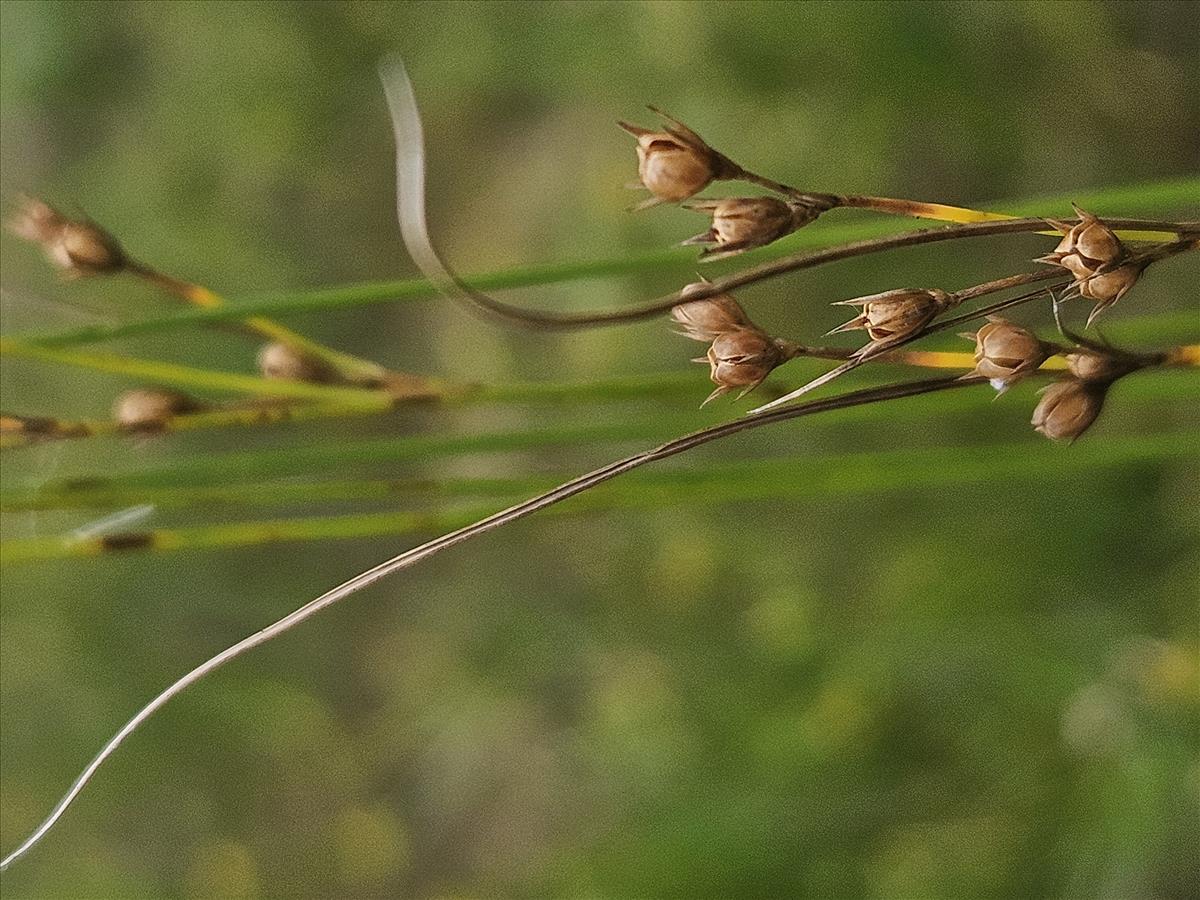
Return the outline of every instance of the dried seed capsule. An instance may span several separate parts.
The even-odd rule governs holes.
[[[10,230],[18,236],[40,244],[49,260],[71,278],[119,271],[127,265],[127,258],[116,238],[89,220],[75,220],[66,218],[49,204],[33,198],[24,198],[21,207],[9,223]]]
[[[728,294],[720,294],[706,299],[682,302],[671,309],[671,318],[682,327],[679,333],[694,340],[705,342],[712,341],[725,332],[741,328],[755,327],[735,298]],[[685,287],[681,293],[685,295],[692,286],[706,286],[703,281]]]
[[[1098,218],[1076,206],[1075,210],[1081,221],[1072,227],[1060,222],[1052,222],[1065,236],[1052,253],[1039,258],[1039,261],[1061,266],[1071,273],[1081,296],[1097,302],[1088,319],[1088,325],[1105,309],[1119,300],[1136,282],[1146,264],[1127,261],[1130,257],[1116,234]]]
[[[833,305],[849,305],[862,307],[861,313],[853,319],[831,330],[829,334],[865,328],[873,343],[863,348],[863,352],[896,342],[919,332],[938,315],[956,304],[953,296],[941,290],[905,288],[845,301],[839,301]]]
[[[961,336],[975,341],[975,368],[969,375],[986,376],[997,391],[1002,392],[1022,378],[1036,371],[1051,353],[1051,348],[1026,329],[997,316],[989,316],[986,323],[974,334],[966,333]]]
[[[785,201],[770,197],[758,197],[699,201],[685,205],[690,209],[707,213],[712,217],[712,226],[708,231],[684,241],[685,245],[708,245],[701,258],[719,259],[770,243],[815,220],[822,211],[813,205],[799,201]]]
[[[1065,235],[1054,251],[1042,260],[1066,267],[1079,278],[1080,272],[1091,274],[1099,269],[1113,264],[1125,256],[1125,249],[1114,232],[1097,217],[1075,206],[1075,210],[1081,221],[1072,226],[1057,222],[1051,223]]]
[[[710,365],[710,376],[717,389],[706,399],[705,403],[737,388],[744,394],[761,384],[774,368],[786,360],[787,356],[777,341],[756,328],[743,328],[726,332],[715,339],[705,358]]]
[[[113,404],[113,417],[122,429],[130,431],[153,431],[161,429],[175,415],[198,410],[202,407],[196,400],[181,393],[163,389],[135,389],[121,394]]]
[[[1097,316],[1120,299],[1134,286],[1146,264],[1130,262],[1115,269],[1099,273],[1077,282],[1081,297],[1096,301],[1086,323],[1090,326]]]
[[[309,383],[330,383],[337,380],[336,374],[325,362],[282,342],[272,342],[263,346],[258,355],[257,362],[260,371],[264,378]]]
[[[1041,399],[1034,411],[1031,422],[1036,430],[1050,439],[1074,441],[1090,427],[1100,414],[1108,387],[1107,383],[1088,382],[1072,378],[1051,384],[1042,391]]]
[[[1109,384],[1138,367],[1129,360],[1091,349],[1077,349],[1065,356],[1070,374],[1082,381]]]
[[[730,161],[707,145],[699,135],[683,124],[656,110],[667,122],[663,130],[657,131],[618,121],[620,127],[638,139],[637,151],[640,182],[655,196],[637,208],[646,208],[661,202],[678,202],[693,196],[715,179],[731,177],[737,169]]]

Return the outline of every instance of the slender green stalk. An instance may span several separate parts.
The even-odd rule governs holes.
[[[1189,457],[1194,451],[1200,431],[1165,435],[1126,437],[1082,444],[1065,459],[1061,448],[1044,441],[1013,444],[833,455],[825,458],[790,458],[703,465],[665,472],[639,473],[621,485],[606,485],[566,506],[547,511],[553,514],[576,514],[682,505],[694,506],[757,501],[803,500],[901,490],[908,491],[1012,480],[1060,479],[1100,468]],[[165,552],[223,549],[281,543],[408,535],[456,529],[492,513],[495,502],[447,510],[388,512],[273,519],[226,524],[124,532],[78,540],[51,537],[17,540],[0,545],[0,562],[6,565],[140,551]],[[518,496],[544,490],[562,478],[536,478],[449,482],[433,486],[438,496]],[[345,499],[395,497],[394,481],[337,484]],[[300,499],[335,499],[337,492],[317,492]]]
[[[375,410],[389,408],[393,402],[387,394],[379,391],[357,388],[325,386],[282,380],[267,379],[190,367],[166,362],[143,360],[116,354],[80,352],[27,343],[11,338],[0,338],[0,354],[8,356],[77,367],[149,381],[158,384],[187,389],[198,389],[246,394],[256,396],[320,401],[359,408]]]
[[[442,405],[456,407],[488,403],[574,404],[659,399],[688,401],[703,393],[696,371],[683,371],[652,375],[643,375],[582,381],[513,383],[464,387],[439,399]],[[295,423],[390,412],[388,408],[349,406],[342,404],[310,403],[265,406],[258,409],[219,409],[179,415],[164,423],[163,433],[286,422]],[[1195,314],[1184,311],[1113,320],[1105,329],[1109,337],[1124,343],[1177,341],[1197,336]],[[14,420],[12,432],[0,434],[0,448],[14,448],[48,438],[87,438],[119,433],[116,424],[110,421],[57,421],[35,416],[33,429],[25,433]],[[924,359],[936,354],[938,368],[960,366],[965,370],[973,366],[971,354],[949,349],[959,343],[957,339],[931,335],[932,351],[910,352],[906,364],[925,365]],[[890,361],[885,356],[875,362],[884,365]],[[1058,360],[1052,359],[1046,367],[1054,367]],[[803,364],[795,361],[793,368]]]
[[[195,457],[166,466],[144,468],[121,473],[90,473],[53,479],[21,489],[20,495],[40,497],[40,502],[68,505],[72,497],[98,491],[120,491],[135,495],[141,490],[165,490],[249,483],[263,484],[269,479],[287,479],[327,472],[344,473],[366,467],[386,466],[389,473],[406,464],[431,464],[465,455],[546,451],[656,440],[713,421],[718,414],[711,406],[705,410],[673,411],[637,415],[614,422],[561,423],[550,427],[466,435],[426,435],[291,446],[281,449],[232,452],[217,456]],[[868,405],[843,410],[835,420],[813,419],[808,425],[812,432],[855,425],[887,423],[890,427],[911,429],[923,422],[978,409],[979,397],[950,393],[931,400],[909,402],[902,410]],[[1194,372],[1160,369],[1152,377],[1124,379],[1113,391],[1130,407],[1149,408],[1195,398],[1196,385]],[[1031,405],[1019,405],[1032,388],[1018,384],[995,408],[997,414],[1012,415],[1013,404],[1019,406],[1018,419],[1026,421]],[[707,391],[686,377],[676,383],[681,396],[699,399]],[[786,385],[775,389],[784,394]]]
[[[382,380],[388,373],[384,367],[372,361],[338,351],[306,337],[287,327],[261,316],[249,316],[238,323],[251,334],[282,342],[309,356],[325,363],[345,381],[354,384],[374,384]],[[172,295],[202,309],[216,309],[225,307],[228,303],[225,298],[205,286],[175,278],[140,262],[129,261],[124,269]]]
[[[20,336],[23,341],[49,346],[63,346],[171,330],[259,315],[280,316],[354,307],[368,304],[431,299],[439,295],[436,287],[425,278],[355,284],[310,291],[295,291],[230,300],[226,307],[210,309],[196,309],[114,325],[101,324],[48,334]],[[677,265],[682,279],[695,264],[694,253],[685,247],[574,263],[520,267],[465,279],[475,290],[494,291],[661,270],[664,266]],[[1098,212],[1113,210],[1134,213],[1187,207],[1200,192],[1200,177],[1121,187],[1088,193],[1083,191],[1061,196],[993,204],[1021,216],[1057,214],[1073,200]],[[921,228],[916,220],[874,220],[851,223],[817,224],[748,256],[755,259],[778,260],[788,251],[825,248]]]
[[[1192,456],[1198,432],[1152,437],[1119,438],[1089,443],[1065,460],[1060,448],[1046,442],[883,452],[728,463],[633,475],[622,486],[608,485],[574,503],[547,511],[552,515],[639,509],[660,509],[668,505],[696,506],[781,500],[851,497],[857,494],[950,487],[985,481],[1060,479],[1097,469]],[[496,502],[446,510],[369,512],[359,514],[286,518],[182,528],[137,530],[74,540],[57,537],[7,541],[0,545],[0,562],[9,565],[141,551],[168,552],[248,547],[302,541],[348,540],[419,534],[460,528],[493,512]],[[443,485],[449,497],[459,490],[470,496],[512,497],[543,490],[563,479],[535,478],[470,485],[468,481]],[[388,496],[396,482],[362,482],[355,491],[360,497],[373,488],[383,488],[376,496]],[[804,478],[796,478],[797,468],[804,468]]]
[[[893,450],[702,463],[671,471],[641,473],[577,503],[600,509],[622,507],[836,496],[893,489],[961,484],[985,476],[996,479],[1039,475],[1052,470],[1061,474],[1073,469],[1187,455],[1200,437],[1200,431],[1163,435],[1138,435],[1084,443],[1065,463],[1060,449],[1039,440],[1007,445]],[[0,494],[0,509],[9,512],[72,508],[105,509],[151,504],[157,507],[193,507],[199,504],[270,507],[336,501],[439,502],[460,498],[509,497],[536,493],[564,480],[565,476],[539,475],[504,478],[459,478],[455,477],[339,480],[308,482],[221,484],[191,487],[90,489],[59,495],[29,491]],[[405,520],[363,514],[359,516],[315,517],[304,522],[351,521],[403,524]],[[232,540],[248,538],[252,531],[221,532],[205,526],[178,533],[221,534]],[[164,542],[174,550],[196,545],[187,537]],[[54,538],[37,543],[17,542],[16,547],[52,546]],[[87,548],[74,548],[69,555],[87,555]],[[791,477],[798,468],[804,468],[804,479]]]
[[[282,423],[297,423],[346,417],[376,415],[391,412],[391,405],[380,407],[308,402],[267,401],[242,402],[230,407],[177,414],[155,425],[152,433],[157,436],[209,429],[264,426]],[[0,420],[0,449],[11,449],[51,439],[79,439],[112,436],[127,433],[121,423],[110,419],[98,420],[66,420],[24,417],[6,414]]]

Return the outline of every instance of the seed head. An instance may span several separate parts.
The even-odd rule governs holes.
[[[685,206],[690,209],[706,213],[712,217],[712,226],[708,231],[684,241],[684,245],[708,245],[701,258],[714,260],[734,255],[753,248],[766,245],[815,220],[820,213],[820,209],[811,204],[800,201],[785,201],[770,197],[701,200]]]
[[[1134,370],[1137,366],[1128,359],[1105,353],[1096,349],[1080,348],[1066,355],[1068,369],[1073,376],[1081,381],[1107,385]]]
[[[147,432],[161,430],[173,416],[201,409],[201,404],[184,394],[164,389],[135,389],[121,394],[113,404],[113,417],[123,430]]]
[[[637,208],[646,208],[662,202],[676,202],[685,200],[699,192],[715,179],[730,177],[737,169],[730,161],[707,145],[699,135],[682,123],[655,109],[667,122],[663,130],[657,131],[618,121],[620,127],[637,138],[637,151],[640,181],[653,195],[652,199],[642,204]]]
[[[328,364],[283,342],[272,342],[263,346],[258,355],[257,361],[259,369],[263,377],[270,379],[312,383],[330,383],[337,380],[336,375]]]
[[[943,311],[955,305],[955,297],[941,290],[905,288],[836,303],[833,305],[849,305],[862,307],[861,313],[853,319],[831,330],[829,334],[865,328],[872,341],[860,353],[890,344],[917,333]]]
[[[761,384],[772,370],[788,358],[779,343],[757,328],[751,327],[727,331],[715,339],[705,358],[710,365],[710,377],[716,388],[704,403],[740,387],[741,396]]]
[[[1051,223],[1065,235],[1053,252],[1042,259],[1068,269],[1079,278],[1082,271],[1090,274],[1103,267],[1110,266],[1125,256],[1125,250],[1116,234],[1097,217],[1075,206],[1075,210],[1080,219],[1079,223],[1072,226],[1057,222]]]
[[[20,208],[8,224],[9,229],[18,236],[41,245],[48,259],[62,270],[67,278],[115,272],[125,267],[127,259],[117,239],[90,220],[83,219],[77,220],[67,218],[47,203],[33,198],[24,198]]]
[[[1091,325],[1098,315],[1122,298],[1135,285],[1146,263],[1130,262],[1112,270],[1099,273],[1076,283],[1082,297],[1097,301],[1088,317],[1087,324]]]
[[[1100,414],[1108,387],[1106,383],[1081,381],[1075,377],[1050,384],[1043,390],[1041,399],[1034,411],[1031,423],[1038,432],[1053,440],[1074,441],[1090,427]]]
[[[1116,234],[1100,219],[1075,206],[1080,222],[1072,226],[1057,222],[1051,223],[1065,235],[1051,254],[1039,258],[1039,261],[1061,266],[1071,272],[1075,279],[1075,285],[1082,297],[1097,302],[1088,320],[1089,325],[1104,310],[1119,300],[1136,282],[1146,264],[1129,261],[1129,255]]]
[[[725,332],[741,328],[754,327],[739,303],[731,294],[720,294],[709,298],[682,302],[671,309],[671,318],[682,327],[679,333],[694,340],[705,342],[712,341]],[[681,292],[686,295],[689,285]],[[703,281],[696,284],[703,286]]]
[[[989,316],[986,323],[974,334],[966,333],[961,336],[975,341],[975,369],[966,376],[986,376],[997,391],[1002,392],[1022,378],[1036,371],[1051,353],[1051,348],[1026,329],[997,316]]]

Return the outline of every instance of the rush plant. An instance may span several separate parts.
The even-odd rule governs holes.
[[[89,534],[72,543],[30,539],[8,542],[7,563],[93,555],[442,529],[446,532],[363,571],[198,665],[153,698],[108,741],[46,818],[1,864],[5,868],[39,843],[120,744],[168,702],[222,666],[380,580],[497,528],[550,508],[645,466],[768,425],[871,409],[925,395],[966,394],[972,406],[1027,379],[1046,381],[1030,425],[1048,438],[1074,443],[1099,419],[1113,385],[1133,375],[1200,367],[1200,344],[1131,349],[1074,330],[1065,321],[1084,300],[1091,304],[1083,328],[1114,306],[1126,310],[1153,293],[1153,267],[1200,247],[1200,222],[1096,215],[1052,203],[1038,215],[1015,216],[935,203],[802,190],[748,170],[676,119],[659,112],[661,126],[619,125],[636,139],[639,186],[651,194],[637,209],[679,203],[709,219],[709,229],[683,242],[701,246],[700,260],[728,259],[772,244],[842,210],[864,210],[939,223],[923,230],[862,231],[855,238],[773,258],[626,308],[585,312],[537,311],[497,298],[493,290],[659,265],[664,256],[502,273],[481,280],[459,277],[435,248],[425,216],[425,158],[418,106],[402,66],[390,61],[381,69],[397,139],[397,213],[404,241],[426,281],[334,288],[311,294],[236,302],[137,260],[112,233],[86,218],[67,216],[42,200],[26,199],[12,218],[11,231],[41,246],[50,262],[71,278],[134,276],[195,307],[192,312],[70,332],[7,336],[0,347],[5,355],[127,376],[147,383],[116,398],[111,420],[75,421],[21,408],[0,419],[5,452],[54,440],[87,440],[107,432],[159,438],[196,428],[266,427],[283,420],[381,414],[402,406],[524,402],[581,404],[648,396],[693,405],[705,396],[700,377],[616,377],[567,383],[471,384],[393,369],[320,344],[272,320],[272,314],[427,296],[436,292],[502,322],[543,330],[591,328],[656,318],[707,348],[700,358],[714,387],[703,402],[754,391],[794,360],[829,361],[833,367],[728,420],[696,429],[694,415],[683,410],[616,426],[451,437],[431,435],[329,448],[300,448],[286,455],[289,474],[309,475],[347,462],[529,446],[638,440],[650,446],[583,474],[548,485],[544,479],[445,479],[433,482],[351,479],[264,489],[248,480],[280,470],[282,453],[238,454],[185,467],[46,484],[0,497],[7,512],[63,508],[118,509],[137,503],[185,503],[204,495],[258,505],[385,496],[486,497],[489,503],[442,511],[243,522],[190,532],[148,529]],[[768,332],[747,309],[743,288],[829,263],[916,246],[1029,234],[1049,235],[1056,245],[1025,271],[981,274],[975,284],[910,286],[899,273],[891,290],[829,301],[850,308],[852,316],[829,334],[864,331],[867,339],[857,347],[818,345]],[[233,329],[260,342],[257,376],[79,350],[88,341],[199,325]],[[646,479],[625,494],[596,494],[595,506],[635,504],[639,494],[688,502],[688,482]],[[721,484],[727,497],[755,497],[766,477],[698,465],[693,475]],[[887,371],[880,383],[800,400],[859,369]],[[1053,308],[1058,333],[1040,334],[1013,316],[1036,303]],[[729,198],[701,197],[713,182],[739,182],[763,193]],[[917,341],[965,328],[959,350],[912,347]],[[238,398],[214,400],[190,392],[222,392]],[[1054,461],[1045,450],[1030,455],[1049,468]],[[885,464],[903,470],[903,459],[889,456]],[[933,377],[909,377],[922,369],[939,370]],[[1159,442],[1174,454],[1180,443]]]

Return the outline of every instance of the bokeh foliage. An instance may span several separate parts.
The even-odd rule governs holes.
[[[1053,463],[1027,423],[1033,395],[920,400],[925,411],[782,426],[698,453],[696,466],[791,458],[797,483],[839,456],[930,450],[925,475],[871,471],[873,485],[714,506],[702,502],[533,519],[408,572],[224,672],[175,704],[127,745],[42,847],[4,877],[5,897],[307,896],[1187,896],[1195,890],[1200,789],[1197,616],[1200,528],[1195,454],[1125,453],[1142,435],[1176,447],[1197,431],[1194,376],[1139,376],[1171,386],[1114,392],[1101,424]],[[643,253],[700,230],[687,211],[625,215],[633,151],[612,123],[656,102],[753,167],[812,189],[877,193],[972,205],[1195,175],[1200,9],[1189,3],[554,3],[5,3],[0,11],[0,201],[26,190],[84,208],[152,262],[235,296],[413,274],[392,222],[391,141],[373,65],[388,50],[406,58],[426,115],[434,228],[463,271]],[[12,848],[120,720],[182,670],[411,539],[374,539],[71,561],[3,568],[0,846]],[[558,337],[504,331],[436,301],[290,317],[288,325],[399,368],[486,382],[680,372],[693,350],[658,324]],[[695,393],[611,403],[505,405],[137,441],[110,438],[4,455],[5,487],[80,474],[185,465],[243,451],[347,445],[361,440],[685,418],[708,390],[695,366]],[[1020,270],[1045,241],[1017,238],[859,260],[757,288],[743,296],[758,321],[789,336],[812,337],[840,320],[825,302],[911,283],[958,287]],[[60,285],[31,248],[3,241],[4,332],[45,331],[160,314],[168,307],[148,289],[125,281]],[[626,444],[602,443],[433,460],[373,461],[368,473],[504,477],[573,473],[616,456]],[[122,380],[6,359],[3,406],[70,416],[102,416]],[[521,301],[582,308],[633,302],[695,277],[684,260],[654,270],[520,291]],[[248,373],[256,347],[232,334],[192,330],[131,337],[116,350]],[[1197,261],[1187,257],[1155,269],[1109,318],[1194,313]],[[93,512],[6,515],[4,537],[67,534]],[[235,503],[158,508],[154,523],[185,526],[254,517]],[[955,478],[947,450],[978,460],[998,445],[1039,460],[1027,477],[1013,459]],[[294,514],[395,508],[379,503],[302,505]],[[742,407],[695,412],[697,426]],[[1157,212],[1196,217],[1199,201]]]

